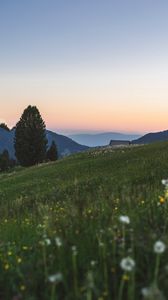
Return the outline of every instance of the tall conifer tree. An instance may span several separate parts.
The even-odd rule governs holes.
[[[43,162],[46,157],[46,149],[47,145],[46,132],[46,127],[44,122],[36,106],[28,106],[24,111],[20,119],[20,121],[16,124],[14,145],[16,157],[19,163],[23,166],[29,166],[37,164]]]
[[[52,143],[50,147],[47,152],[47,159],[51,161],[54,161],[58,159],[58,154],[57,147],[54,141],[52,141]]]

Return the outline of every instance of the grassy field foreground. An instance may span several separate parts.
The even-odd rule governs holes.
[[[73,300],[80,299],[93,300],[104,300],[108,299],[119,300],[147,299],[158,300],[168,299],[168,249],[163,246],[168,246],[168,194],[166,186],[162,184],[161,180],[168,177],[168,143],[158,143],[158,144],[134,148],[111,150],[96,150],[68,157],[55,163],[45,164],[39,166],[0,175],[0,300],[15,300],[24,299],[28,300],[43,299]],[[159,245],[155,243],[161,241]]]

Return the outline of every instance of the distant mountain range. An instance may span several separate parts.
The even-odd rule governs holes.
[[[68,137],[64,136],[48,130],[46,132],[49,147],[54,139],[58,149],[58,153],[60,157],[79,152],[89,149],[89,145],[91,147],[109,145],[110,140],[127,140],[132,141],[133,144],[148,144],[161,141],[168,141],[168,130],[160,132],[153,133],[149,133],[141,137],[137,135],[129,135],[120,133],[116,133],[110,132],[111,133],[93,134],[84,134],[72,135]],[[15,158],[14,141],[15,129],[8,131],[0,127],[0,153],[2,153],[4,149],[7,149],[9,153],[11,158]],[[88,146],[84,146],[85,143]]]
[[[103,146],[108,145],[110,142],[110,140],[129,140],[131,141],[139,138],[141,136],[137,134],[133,135],[131,134],[127,134],[112,132],[105,132],[107,133],[93,134],[81,134],[69,135],[70,138],[81,144],[82,144],[86,145],[90,147]]]
[[[139,138],[132,141],[133,144],[148,144],[161,141],[168,141],[168,130],[163,131],[154,133],[149,133]]]
[[[51,131],[47,130],[46,133],[48,142],[48,146],[50,146],[53,140],[54,140],[57,146],[59,156],[65,156],[74,153],[80,152],[88,149],[88,147],[83,145],[81,145],[69,138],[65,136],[57,134]],[[14,142],[15,130],[15,129],[8,131],[2,128],[0,128],[0,153],[2,153],[4,149],[7,149],[11,158],[15,158]]]

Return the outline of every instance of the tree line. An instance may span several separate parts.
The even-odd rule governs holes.
[[[15,165],[18,164],[22,166],[27,167],[35,165],[43,162],[50,161],[54,161],[58,159],[58,154],[57,147],[54,140],[49,148],[47,146],[48,143],[46,135],[46,127],[45,123],[42,118],[39,111],[36,106],[31,106],[29,105],[24,111],[19,121],[16,125],[15,129],[14,146],[15,151],[16,161],[10,158],[7,150],[4,150],[2,154],[0,154],[0,170],[3,171],[7,170],[11,168]],[[6,130],[10,130],[7,125],[3,123],[4,124],[0,124],[0,127]]]

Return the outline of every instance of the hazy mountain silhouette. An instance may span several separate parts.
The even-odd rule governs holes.
[[[46,133],[48,141],[48,146],[50,146],[53,140],[54,140],[57,146],[59,156],[64,156],[73,153],[79,152],[88,149],[88,147],[77,143],[71,139],[65,136],[57,134],[51,131],[47,130]],[[12,131],[7,131],[4,129],[0,128],[0,153],[2,153],[4,149],[7,149],[11,158],[15,158],[14,142],[15,130],[16,129],[10,130]]]
[[[141,136],[137,134],[133,135],[131,134],[127,134],[112,132],[105,132],[107,133],[93,134],[79,134],[69,135],[70,138],[81,144],[83,144],[91,147],[102,146],[108,145],[110,142],[110,140],[131,140],[129,141],[136,139],[140,137]]]
[[[168,141],[168,130],[163,131],[154,133],[149,133],[137,139],[132,141],[133,144],[146,144],[162,141]]]

